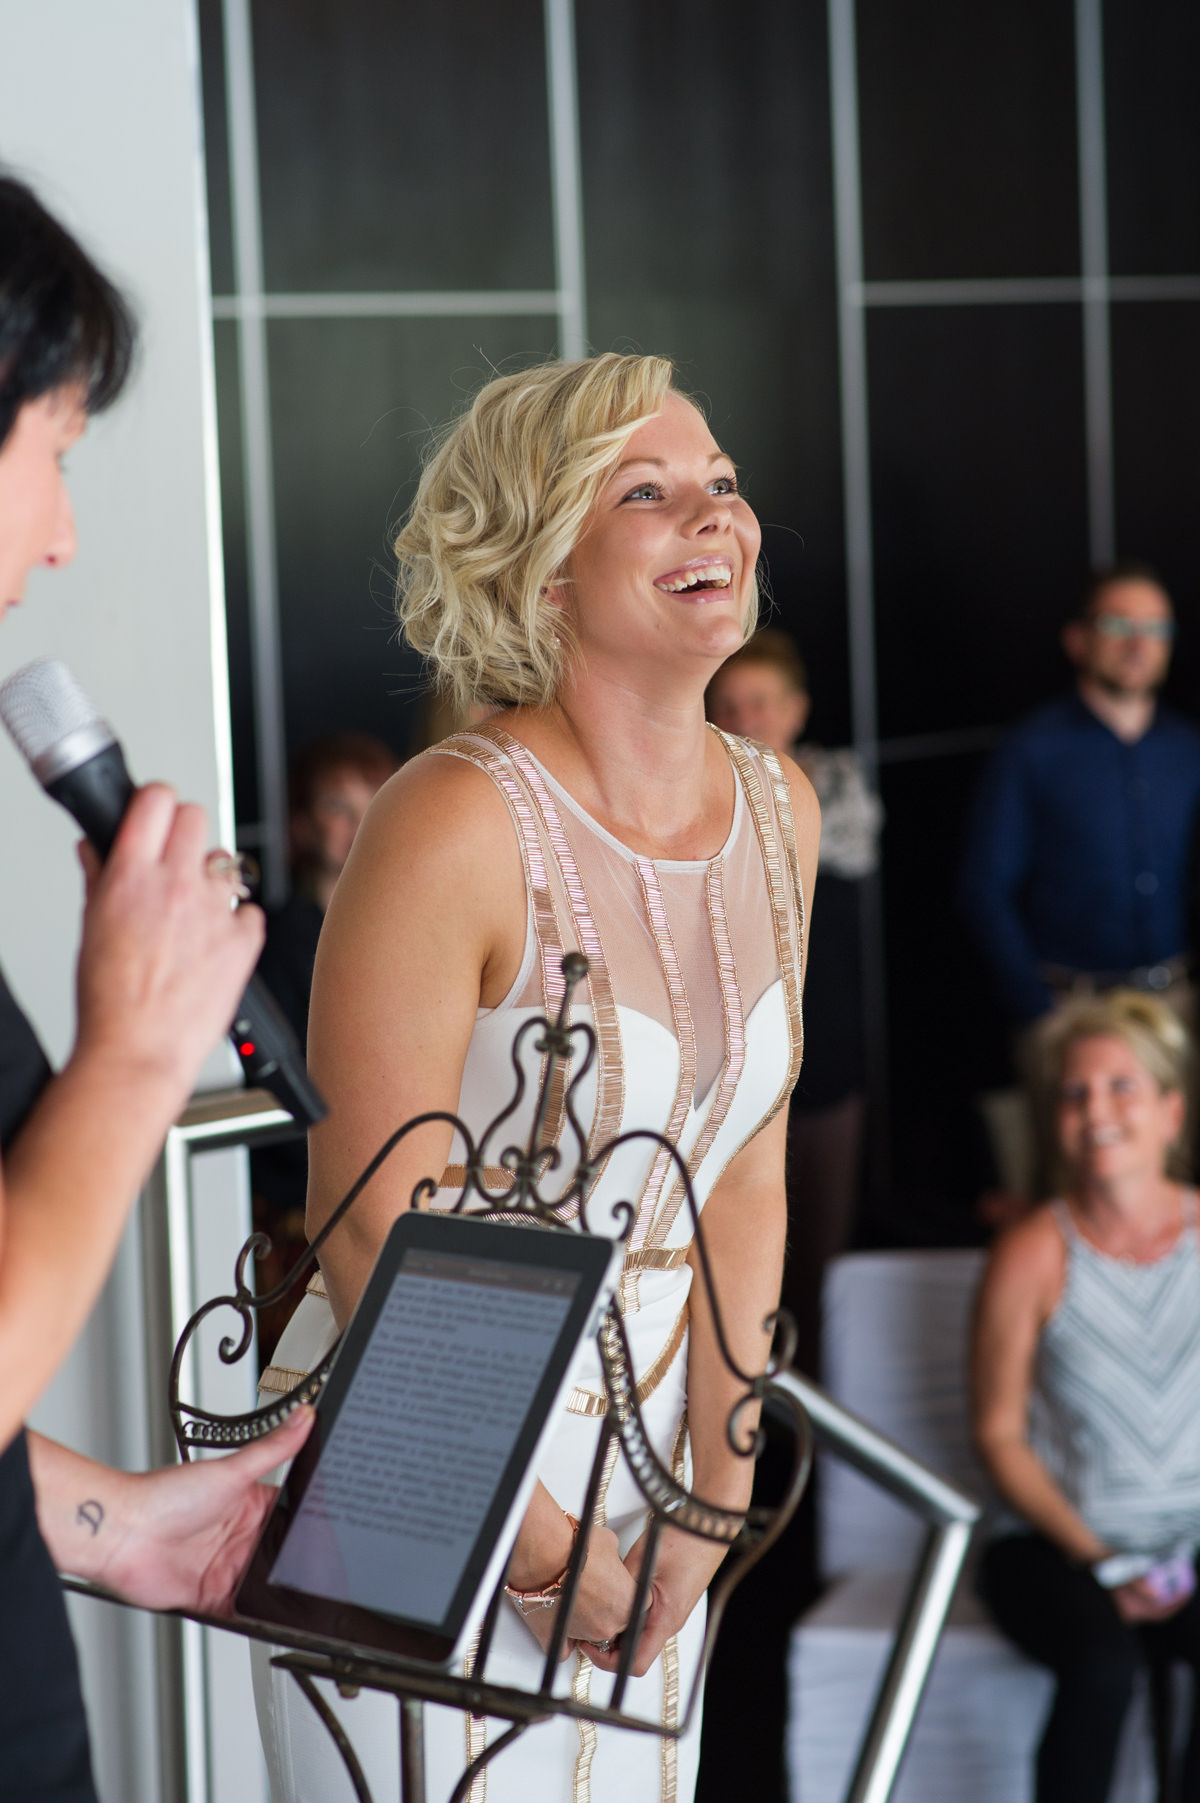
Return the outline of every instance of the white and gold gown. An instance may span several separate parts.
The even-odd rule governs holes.
[[[530,910],[525,957],[511,992],[497,1008],[480,1011],[465,1064],[458,1112],[477,1137],[512,1095],[512,1040],[522,1021],[559,1006],[564,952],[580,949],[590,964],[572,1019],[592,1022],[598,1055],[574,1100],[591,1148],[635,1127],[663,1131],[679,1145],[701,1206],[732,1158],[787,1100],[802,1058],[800,982],[804,914],[787,782],[773,753],[721,734],[736,775],[734,816],[726,845],[708,861],[651,860],[630,851],[581,810],[530,753],[497,724],[445,740],[426,755],[460,757],[488,773],[508,802],[523,856]],[[689,1478],[685,1406],[692,1222],[671,1161],[653,1145],[635,1140],[605,1162],[586,1206],[590,1231],[616,1231],[615,1203],[637,1204],[619,1292],[646,1429],[662,1463]],[[556,1718],[532,1727],[478,1776],[470,1803],[685,1803],[693,1794],[699,1747],[699,1711],[682,1741]],[[264,1649],[255,1649],[255,1689],[275,1803],[351,1803],[352,1789],[324,1729],[290,1677],[267,1670]],[[594,1344],[538,1473],[558,1504],[578,1515],[607,1406]],[[676,1723],[691,1691],[703,1636],[702,1604],[645,1677],[630,1681],[623,1708],[643,1718]],[[398,1710],[394,1699],[365,1693],[349,1703],[327,1693],[350,1733],[378,1803],[398,1799]],[[428,1803],[445,1803],[471,1757],[507,1725],[426,1705]],[[286,1391],[329,1350],[336,1329],[318,1276],[286,1329],[263,1387]],[[502,1606],[485,1676],[527,1690],[538,1685],[543,1653],[514,1607]],[[646,1507],[614,1442],[598,1511],[626,1552],[645,1526]],[[531,1128],[540,1060],[531,1050],[525,1105],[487,1152],[486,1184],[499,1194],[511,1179],[492,1165],[506,1145],[523,1143]],[[613,1679],[575,1653],[560,1667],[560,1688],[605,1703]],[[551,1100],[549,1132],[563,1148],[563,1184],[577,1157],[558,1088]],[[466,1178],[463,1166],[450,1164],[432,1206],[450,1207]]]

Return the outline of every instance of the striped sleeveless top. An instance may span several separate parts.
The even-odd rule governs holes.
[[[1067,1266],[1062,1297],[1042,1333],[1037,1353],[1029,1423],[1029,1444],[1089,1527],[1114,1549],[1162,1553],[1200,1544],[1200,1242],[1195,1191],[1184,1190],[1182,1229],[1174,1246],[1161,1258],[1145,1264],[1103,1254],[1081,1236],[1062,1201],[1051,1205],[1066,1244]]]

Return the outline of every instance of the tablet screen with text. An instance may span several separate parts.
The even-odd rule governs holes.
[[[314,1632],[374,1644],[366,1621],[379,1616],[454,1642],[502,1542],[517,1531],[512,1511],[551,1408],[569,1377],[580,1340],[606,1299],[615,1254],[610,1242],[575,1233],[543,1233],[423,1214],[397,1223],[349,1328],[319,1406],[317,1426],[292,1470],[238,1600],[239,1611],[305,1624]]]
[[[269,1581],[435,1626],[444,1623],[511,1457],[580,1281],[577,1275],[542,1270],[519,1262],[487,1263],[454,1253],[411,1253],[395,1277],[307,1490],[270,1573]]]

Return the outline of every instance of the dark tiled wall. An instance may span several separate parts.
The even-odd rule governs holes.
[[[654,6],[578,1],[577,16],[589,326],[593,344],[671,354],[743,472],[762,520],[778,615],[802,642],[814,678],[814,736],[835,744],[850,734],[828,41],[824,0],[658,0]],[[866,320],[880,734],[886,740],[1001,727],[1062,686],[1057,623],[1088,562],[1082,311],[1074,301],[871,307]],[[374,0],[254,0],[266,285],[278,291],[553,287],[554,278],[540,0],[452,0],[438,8]],[[423,439],[495,367],[552,350],[556,322],[539,318],[272,322],[269,335],[288,736],[291,743],[353,723],[405,745],[417,672],[389,635],[387,529],[410,495]],[[982,0],[956,9],[932,0],[857,0],[864,270],[868,283],[1078,277],[1080,268],[1074,5],[1068,0]],[[1110,264],[1114,276],[1197,276],[1190,298],[1114,302],[1111,319],[1117,549],[1158,562],[1178,601],[1182,630],[1172,694],[1200,712],[1200,552],[1195,531],[1200,403],[1200,113],[1194,97],[1200,14],[1187,0],[1104,0]],[[1004,1035],[950,898],[963,817],[980,762],[947,744],[940,755],[884,765],[886,943],[892,1058],[892,1191],[911,1215],[961,1221],[983,1175],[969,1096],[1004,1073]],[[216,335],[239,812],[256,813],[234,326],[219,322]],[[218,0],[200,0],[215,290],[233,285]]]

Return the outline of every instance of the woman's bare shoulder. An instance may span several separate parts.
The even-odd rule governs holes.
[[[995,1297],[1018,1301],[1023,1297],[1049,1309],[1053,1307],[1061,1287],[1065,1265],[1064,1239],[1049,1203],[1038,1206],[1026,1217],[1004,1231],[992,1245],[984,1276],[984,1291]]]
[[[365,854],[375,858],[396,857],[411,866],[414,860],[444,865],[448,855],[456,863],[459,855],[491,855],[515,838],[508,807],[501,791],[485,771],[471,761],[433,749],[409,761],[384,784],[373,800],[354,845],[356,854],[361,840]]]
[[[481,966],[519,964],[525,929],[524,866],[506,800],[487,774],[467,760],[430,753],[408,762],[380,789],[369,807],[331,901],[323,941],[358,955],[364,943],[377,943],[382,953],[397,943],[426,945],[457,944],[465,956],[477,953]]]

